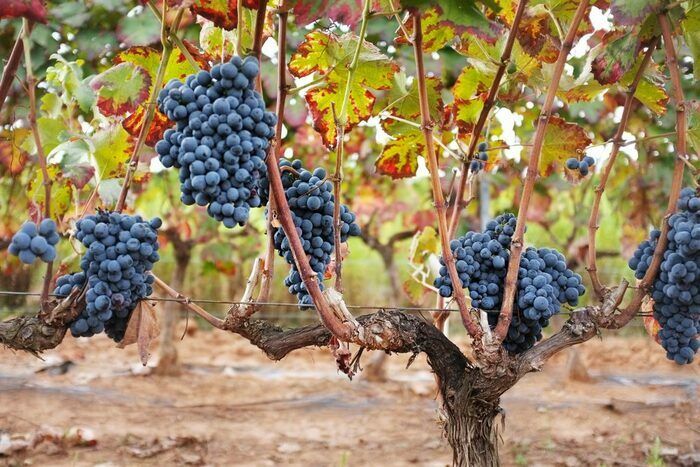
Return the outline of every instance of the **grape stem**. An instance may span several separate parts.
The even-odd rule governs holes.
[[[48,170],[46,156],[43,147],[37,121],[36,85],[37,83],[32,69],[31,52],[31,41],[30,36],[32,27],[30,22],[24,17],[23,22],[21,39],[22,38],[28,95],[29,99],[29,108],[28,119],[33,136],[36,148],[38,161],[42,175],[42,183],[44,190],[44,201],[43,218],[51,219],[51,196],[52,182]],[[41,304],[42,310],[46,311],[48,304],[48,296],[51,283],[53,267],[53,261],[49,261],[46,266],[41,295]]]
[[[258,0],[259,2],[254,30],[254,34],[253,53],[257,59],[259,64],[261,64],[262,47],[263,41],[263,35],[265,23],[265,19],[268,0]],[[258,89],[262,94],[262,73],[259,73],[257,77],[257,82],[256,84]]]
[[[448,271],[453,287],[454,294],[464,326],[473,339],[475,349],[481,348],[482,331],[470,312],[470,306],[467,302],[456,268],[453,254],[450,245],[449,233],[446,216],[446,206],[440,182],[439,167],[432,136],[432,125],[426,82],[426,76],[423,58],[423,37],[420,11],[413,11],[413,46],[415,59],[421,120],[421,127],[426,147],[426,156],[429,166],[433,196],[438,220],[438,231],[440,238],[443,259]]]
[[[174,289],[164,281],[154,274],[151,273],[154,278],[154,283],[159,286],[162,290],[175,299],[181,302],[186,308],[202,318],[212,326],[218,329],[223,329],[224,321],[212,315],[205,310],[194,303],[190,299]]]
[[[343,96],[338,114],[333,116],[337,134],[336,141],[336,156],[334,173],[331,178],[333,183],[334,199],[333,221],[334,231],[335,265],[335,288],[338,292],[343,293],[342,276],[342,260],[341,230],[342,220],[340,215],[342,200],[341,194],[343,174],[344,142],[345,131],[347,124],[347,115],[350,93],[355,73],[359,65],[359,60],[366,34],[371,2],[370,0],[364,0],[361,23],[357,44],[350,64],[348,68],[348,74]]]
[[[165,24],[166,10],[167,2],[163,2],[163,8],[161,26],[161,38],[163,46],[161,57],[152,92],[146,107],[143,123],[141,128],[128,166],[124,181],[115,210],[120,213],[124,208],[126,203],[126,198],[132,182],[140,157],[140,153],[143,147],[155,116],[158,94],[162,87],[166,70],[173,48],[172,41],[168,40],[169,35]],[[177,14],[170,28],[170,33],[177,30],[181,21],[185,9],[179,9]]]
[[[676,210],[676,206],[680,193],[685,165],[684,160],[687,153],[687,120],[684,95],[682,86],[680,69],[673,41],[673,33],[667,11],[662,11],[659,15],[659,23],[661,28],[666,57],[666,63],[668,67],[677,108],[676,113],[676,131],[677,137],[676,148],[676,157],[667,207],[661,228],[661,233],[653,254],[652,260],[647,271],[639,284],[639,288],[635,290],[629,303],[616,317],[610,327],[616,329],[622,327],[632,319],[639,309],[644,298],[648,293],[659,271],[668,242],[667,236],[669,229],[668,220]]]
[[[473,158],[477,144],[482,132],[489,114],[494,105],[503,76],[507,67],[510,62],[510,58],[527,0],[520,0],[500,59],[497,70],[482,109],[476,122],[471,132],[469,144],[465,157],[462,164],[460,178],[457,187],[457,192],[451,214],[451,218],[449,226],[448,237],[452,238],[456,230],[461,213],[467,204],[464,200],[465,191],[469,170],[469,161]]]
[[[199,71],[201,69],[201,65],[196,61],[183,41],[177,34],[177,29],[172,31],[168,31],[168,36],[170,40],[174,42],[188,62],[194,69]],[[160,23],[162,23],[162,17],[161,13],[158,9],[153,0],[148,0],[148,5],[151,10]]]
[[[273,159],[276,166],[282,147],[281,136],[283,125],[288,86],[286,80],[286,54],[288,11],[281,9],[278,13],[278,25],[277,88],[277,97],[276,104],[277,124],[275,130],[275,137],[269,151],[268,158]],[[273,219],[277,216],[276,206],[274,198],[270,197],[268,204],[268,213],[266,222],[267,246],[263,262],[261,284],[258,296],[258,302],[265,302],[269,300],[271,285],[274,274],[274,266],[275,256]]]
[[[25,32],[24,28],[27,23],[29,28],[31,28],[32,24],[23,22],[23,25],[15,42],[9,57],[3,71],[2,77],[0,80],[0,111],[1,111],[9,92],[13,80],[16,74],[23,53]]]
[[[537,124],[520,202],[515,231],[512,239],[510,256],[504,290],[501,310],[495,332],[496,344],[500,345],[506,336],[511,322],[520,262],[524,240],[524,235],[529,205],[539,170],[539,163],[546,130],[552,110],[556,94],[566,62],[567,57],[573,45],[580,23],[588,10],[589,0],[582,0],[579,4],[563,43],[553,70],[552,79],[545,98]]]
[[[610,156],[601,175],[600,183],[595,187],[595,195],[588,223],[588,261],[587,268],[595,294],[599,299],[603,297],[605,288],[601,282],[597,272],[596,255],[596,234],[599,227],[599,212],[602,196],[619,151],[623,144],[623,135],[626,130],[635,100],[634,95],[647,67],[651,61],[652,55],[657,45],[659,38],[657,37],[652,40],[626,93],[622,116],[613,139],[613,144]]]

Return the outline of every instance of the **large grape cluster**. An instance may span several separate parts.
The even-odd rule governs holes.
[[[209,71],[201,71],[187,77],[184,84],[178,80],[171,80],[160,93],[158,99],[159,109],[177,124],[175,128],[167,130],[155,147],[163,166],[179,168],[182,202],[187,205],[207,206],[207,213],[230,229],[248,221],[250,209],[265,205],[267,200],[260,196],[261,181],[266,175],[265,157],[277,122],[276,114],[265,110],[264,99],[253,89],[259,66],[256,57],[234,57],[231,61],[216,65]]]
[[[522,254],[518,276],[516,300],[511,324],[503,345],[509,352],[518,353],[531,348],[542,336],[542,329],[547,326],[551,317],[559,312],[562,302],[574,306],[578,303],[578,298],[585,292],[580,275],[567,268],[563,255],[553,249],[528,247]],[[501,305],[510,254],[509,250],[517,219],[513,214],[505,213],[488,223],[483,232],[470,232],[451,242],[450,246],[456,261],[456,267],[462,287],[467,289],[473,306],[487,312],[490,326],[496,326]],[[441,257],[441,268],[435,282],[441,296],[448,297],[453,294],[453,286],[444,262]]]
[[[104,330],[114,341],[120,341],[123,337],[130,316],[138,301],[152,294],[152,285],[154,278],[148,273],[159,259],[157,233],[162,221],[156,217],[148,223],[139,216],[132,216],[115,212],[100,212],[96,215],[87,216],[78,221],[76,237],[87,249],[80,263],[82,272],[71,274],[58,278],[55,294],[62,296],[69,294],[73,287],[81,287],[87,283],[86,306],[79,317],[70,325],[73,336],[91,336]]]
[[[333,220],[334,202],[332,182],[326,180],[326,171],[322,168],[318,168],[311,172],[302,168],[302,163],[298,160],[292,161],[282,160],[279,167],[293,170],[283,170],[282,182],[295,226],[312,269],[317,273],[321,289],[324,290],[322,282],[326,269],[330,263],[335,244]],[[300,306],[307,307],[312,305],[311,298],[294,263],[294,259],[289,242],[283,230],[279,227],[274,233],[274,244],[278,252],[292,267],[284,282],[291,293],[297,296]],[[355,222],[356,216],[343,204],[340,209],[341,228],[340,235],[341,242],[345,242],[349,236],[360,236],[360,226]]]
[[[668,244],[664,252],[659,274],[655,279],[652,292],[654,316],[661,327],[658,337],[667,353],[667,358],[679,364],[691,363],[700,346],[698,335],[700,331],[700,197],[694,189],[686,188],[681,191],[681,195],[677,205],[678,211],[669,220]],[[643,278],[651,263],[654,250],[660,237],[660,232],[654,229],[649,239],[641,243],[630,260],[629,267],[635,271],[635,276],[639,279]]]
[[[32,264],[38,258],[47,263],[53,261],[56,257],[56,251],[55,246],[60,240],[56,224],[52,219],[47,218],[42,220],[38,226],[32,221],[25,222],[17,233],[12,237],[11,242],[8,248],[9,253],[19,257],[20,261],[26,264]]]

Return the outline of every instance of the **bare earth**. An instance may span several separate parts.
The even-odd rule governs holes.
[[[450,449],[441,435],[432,377],[423,357],[406,370],[407,355],[391,357],[389,382],[371,383],[359,379],[352,381],[337,373],[326,350],[302,350],[275,364],[238,337],[201,331],[177,344],[186,366],[182,377],[145,376],[134,348],[119,350],[104,337],[79,340],[68,338],[57,351],[47,353],[42,360],[0,349],[0,465],[280,465],[342,466],[351,465],[449,465],[451,458]],[[505,465],[643,465],[658,458],[670,465],[700,465],[700,363],[681,368],[666,361],[660,348],[648,339],[609,337],[579,346],[582,360],[595,380],[587,383],[568,379],[566,353],[549,362],[541,374],[531,374],[502,398],[505,411],[502,454]],[[74,362],[63,375],[55,363],[67,360]]]

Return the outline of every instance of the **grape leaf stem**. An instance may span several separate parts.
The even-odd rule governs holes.
[[[281,136],[284,119],[285,108],[288,89],[286,78],[286,54],[288,11],[279,10],[278,17],[277,90],[276,110],[277,118],[277,124],[275,130],[275,136],[268,155],[277,164],[282,148]],[[277,216],[274,197],[270,197],[268,204],[268,212],[266,224],[267,244],[262,271],[261,285],[258,296],[258,302],[265,302],[269,299],[274,270],[275,252],[273,219]]]
[[[179,49],[188,62],[194,69],[199,70],[201,69],[201,65],[196,61],[183,41],[177,34],[177,29],[172,31],[168,31],[168,36],[170,40],[172,40]],[[153,0],[148,0],[148,5],[151,10],[157,19],[162,23],[162,16],[156,5]]]
[[[489,114],[493,107],[500,87],[502,78],[509,63],[515,41],[521,20],[528,0],[521,0],[518,4],[514,18],[498,66],[497,70],[482,109],[476,122],[471,132],[469,144],[467,152],[462,164],[461,172],[454,203],[452,210],[448,234],[449,238],[453,237],[457,227],[461,213],[466,206],[464,196],[468,177],[470,160],[474,155],[477,144],[482,132]]]
[[[617,329],[628,323],[638,311],[644,298],[648,294],[659,271],[668,242],[667,236],[669,229],[668,220],[676,210],[676,206],[681,190],[685,165],[684,159],[687,153],[687,120],[684,95],[682,86],[680,69],[673,41],[673,32],[667,11],[662,11],[659,15],[659,23],[661,28],[666,58],[666,63],[669,70],[676,107],[676,157],[667,207],[661,228],[661,233],[653,254],[652,260],[647,271],[639,284],[627,306],[616,317],[611,327]]]
[[[460,311],[463,324],[474,341],[475,350],[481,347],[482,330],[470,313],[471,308],[466,299],[457,271],[453,254],[451,249],[446,214],[446,206],[440,182],[439,167],[432,135],[432,125],[426,83],[426,76],[423,57],[423,36],[420,11],[413,11],[413,26],[414,30],[413,43],[421,118],[421,127],[426,147],[426,157],[428,161],[434,202],[438,220],[438,232],[440,239],[443,259],[453,286],[454,296]]]
[[[144,120],[135,144],[133,152],[128,165],[123,186],[122,187],[115,210],[120,213],[124,209],[126,202],[126,198],[132,182],[134,174],[137,168],[141,151],[143,147],[155,116],[158,94],[163,85],[164,78],[168,63],[173,50],[173,43],[168,38],[167,29],[165,25],[165,16],[167,2],[164,2],[163,7],[161,26],[161,35],[163,46],[161,57],[152,92],[147,103],[145,113]],[[171,32],[177,30],[185,10],[180,8],[170,28]]]
[[[601,200],[609,177],[620,149],[624,143],[623,138],[635,100],[634,95],[647,67],[651,61],[652,55],[660,38],[656,37],[651,42],[627,91],[623,108],[623,113],[612,142],[613,144],[610,156],[601,174],[601,179],[595,190],[595,195],[588,223],[588,261],[587,268],[595,294],[599,299],[603,297],[604,289],[597,272],[596,255],[596,234],[599,228],[599,212]]]
[[[557,91],[568,55],[573,45],[580,24],[588,10],[589,0],[582,0],[579,4],[570,25],[555,64],[552,76],[537,124],[520,201],[516,227],[512,239],[509,263],[505,283],[501,310],[495,332],[496,343],[500,345],[507,334],[511,322],[520,262],[524,241],[524,235],[528,210],[535,183],[538,176],[540,158],[547,126],[550,118]]]
[[[36,81],[32,68],[31,53],[31,23],[24,17],[23,22],[21,39],[22,38],[27,87],[29,100],[29,108],[28,119],[36,148],[38,161],[42,175],[42,183],[44,190],[44,201],[43,218],[51,219],[51,198],[52,182],[48,170],[46,155],[44,151],[37,122]],[[53,261],[49,261],[46,266],[41,293],[41,304],[42,310],[46,310],[48,303],[48,297],[52,277],[53,265]]]

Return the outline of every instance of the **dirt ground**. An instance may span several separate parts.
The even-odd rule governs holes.
[[[76,340],[68,337],[58,350],[47,353],[42,360],[0,349],[0,465],[103,466],[152,465],[288,465],[333,466],[449,465],[452,456],[441,434],[431,375],[423,357],[406,370],[407,356],[391,356],[388,382],[371,383],[358,378],[352,381],[337,373],[327,351],[302,350],[275,364],[237,336],[201,331],[177,344],[186,369],[180,377],[153,376],[140,365],[135,349],[119,350],[104,337]],[[502,398],[504,411],[502,456],[505,465],[662,465],[700,465],[700,363],[681,368],[666,361],[660,348],[648,339],[608,336],[579,346],[579,354],[593,380],[586,382],[569,379],[566,353],[549,362],[542,373],[530,375]]]

